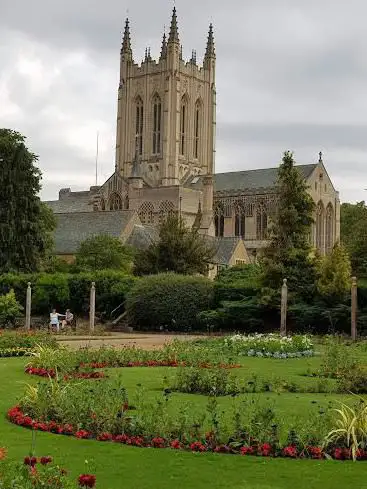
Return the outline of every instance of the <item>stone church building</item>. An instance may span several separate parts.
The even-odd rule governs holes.
[[[126,19],[120,57],[120,79],[118,91],[115,171],[103,185],[81,192],[73,192],[69,189],[60,189],[59,200],[47,202],[57,216],[58,226],[55,234],[56,254],[71,258],[82,240],[96,234],[106,233],[117,237],[125,243],[138,247],[146,247],[157,238],[157,226],[171,213],[179,213],[190,226],[194,226],[216,245],[215,267],[251,262],[266,244],[268,227],[277,204],[277,196],[274,188],[277,176],[277,168],[248,170],[215,174],[216,97],[215,75],[216,61],[213,28],[210,24],[203,64],[199,66],[195,50],[188,62],[183,59],[176,13],[174,8],[168,38],[164,33],[159,60],[153,59],[149,47],[141,64],[135,63],[131,44],[129,23]],[[312,243],[323,253],[328,252],[340,236],[340,207],[338,194],[327,173],[320,153],[317,163],[297,166],[309,186],[309,191],[316,204],[315,223],[312,230]]]

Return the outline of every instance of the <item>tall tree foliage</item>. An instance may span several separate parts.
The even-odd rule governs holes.
[[[355,204],[345,203],[341,205],[341,241],[345,246],[349,254],[353,272],[360,277],[367,277],[367,207],[364,201]]]
[[[130,272],[132,267],[133,259],[133,253],[131,249],[123,245],[118,238],[107,235],[97,235],[83,241],[78,248],[76,255],[76,269],[82,271],[91,271],[113,269],[117,271],[121,271]]]
[[[338,242],[333,248],[332,252],[319,260],[320,276],[317,284],[318,290],[323,298],[329,302],[336,303],[347,301],[346,300],[350,290],[351,282],[351,267],[348,254],[345,248],[341,245]]]
[[[146,250],[140,252],[136,255],[135,264],[135,273],[138,275],[145,275],[171,271],[180,274],[207,274],[209,265],[212,261],[215,251],[205,238],[196,231],[188,228],[180,217],[175,216],[171,216],[162,224],[159,230],[159,239]]]
[[[315,205],[307,190],[307,184],[295,165],[292,153],[287,151],[284,155],[278,173],[276,188],[279,200],[276,213],[272,217],[270,229],[270,242],[264,253],[263,261],[264,271],[262,276],[263,294],[264,302],[272,303],[279,301],[280,288],[285,277],[288,281],[289,289],[291,294],[301,297],[307,297],[314,292],[315,287],[316,271],[309,238]]]
[[[48,253],[52,244],[51,233],[55,224],[52,214],[40,200],[38,194],[40,190],[41,172],[35,165],[38,157],[29,151],[25,145],[25,137],[18,132],[7,129],[0,129],[0,268],[3,272],[10,271],[34,271],[41,267],[43,259]]]

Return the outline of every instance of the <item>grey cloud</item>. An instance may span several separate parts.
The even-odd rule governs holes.
[[[224,171],[277,165],[285,148],[293,149],[300,164],[316,161],[319,149],[324,150],[327,167],[344,200],[360,200],[365,197],[361,185],[365,172],[367,109],[367,63],[365,55],[367,36],[365,25],[367,6],[363,0],[340,2],[329,0],[311,0],[300,2],[292,0],[208,1],[181,0],[177,4],[180,36],[186,57],[196,48],[199,60],[204,54],[208,23],[214,21],[217,52],[217,99],[218,105],[217,128],[217,171]],[[101,179],[114,169],[115,115],[121,33],[128,6],[135,60],[140,62],[146,45],[151,45],[153,55],[158,56],[164,24],[167,30],[170,19],[170,5],[164,0],[149,2],[138,0],[129,5],[118,0],[67,0],[56,2],[44,0],[2,0],[0,23],[0,103],[2,110],[0,125],[17,128],[29,137],[29,144],[40,156],[40,164],[44,174],[44,189],[42,195],[47,198],[56,197],[56,190],[63,185],[78,189],[93,184],[95,141],[96,129],[101,131],[100,171]],[[30,66],[23,67],[25,59]]]

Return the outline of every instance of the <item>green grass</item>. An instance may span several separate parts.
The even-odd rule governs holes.
[[[84,460],[93,460],[94,472],[97,476],[97,489],[120,489],[126,487],[130,489],[163,489],[175,487],[179,489],[199,488],[264,489],[283,489],[287,488],[308,489],[367,488],[366,474],[366,463],[301,460],[271,459],[213,454],[196,454],[165,449],[143,449],[93,441],[81,440],[38,432],[36,440],[36,455],[50,455],[70,471],[71,477],[75,477],[85,470]],[[25,383],[33,383],[40,380],[24,374],[23,369],[26,359],[0,359],[0,446],[7,446],[10,458],[21,459],[29,452],[31,441],[31,431],[10,424],[5,417],[6,410],[15,404],[22,395]],[[284,378],[313,383],[314,379],[300,376],[309,368],[316,368],[320,361],[316,358],[305,360],[279,360],[247,358],[242,360],[243,366],[235,375],[246,375],[255,371],[259,377],[268,377],[271,373]],[[316,405],[311,401],[317,401],[317,405],[326,403],[331,399],[341,399],[346,396],[315,394],[287,394],[278,395],[261,394],[265,399],[272,398],[278,411],[285,416],[298,418],[307,415]],[[133,397],[137,382],[143,384],[149,396],[160,395],[163,377],[171,374],[173,369],[155,368],[128,368],[109,371],[122,375],[130,397]],[[174,394],[172,403],[177,406],[184,400],[190,400],[205,407],[206,399],[201,396]],[[231,399],[223,398],[219,402],[225,408],[229,406]]]

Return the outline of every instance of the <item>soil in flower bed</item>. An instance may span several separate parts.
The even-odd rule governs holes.
[[[10,421],[16,425],[35,430],[71,436],[81,439],[95,439],[99,441],[119,443],[138,447],[163,448],[169,448],[179,450],[188,450],[194,452],[209,452],[239,455],[245,455],[265,457],[304,458],[318,459],[331,458],[338,460],[348,460],[352,459],[351,449],[343,447],[336,447],[325,453],[320,446],[308,446],[301,450],[296,445],[289,445],[282,447],[277,447],[269,443],[257,443],[254,439],[251,445],[235,443],[221,444],[218,445],[212,432],[207,433],[203,439],[193,440],[168,439],[161,437],[149,437],[141,435],[132,435],[124,434],[114,435],[107,432],[101,433],[95,437],[92,433],[82,429],[78,429],[70,424],[59,424],[54,421],[41,421],[33,419],[25,414],[18,405],[8,410],[7,416]],[[367,450],[359,449],[356,454],[356,460],[367,460]]]

